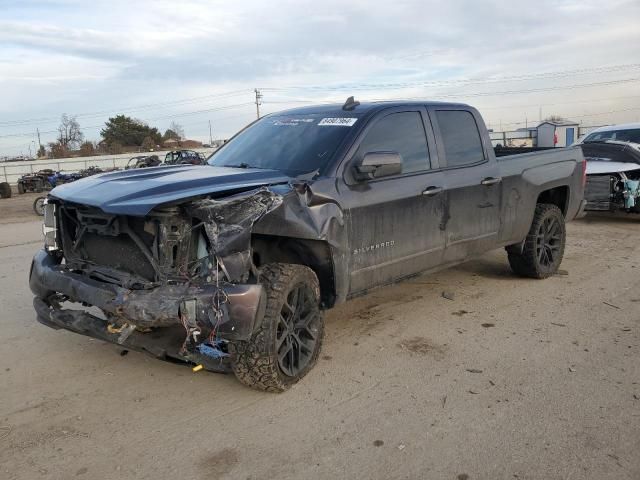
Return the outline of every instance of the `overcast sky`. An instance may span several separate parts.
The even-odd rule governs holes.
[[[513,129],[537,122],[539,115],[559,114],[590,125],[640,120],[640,0],[623,0],[435,1],[312,1],[102,0],[0,0],[0,155],[27,153],[37,127],[42,132],[54,131],[62,113],[76,115],[88,140],[99,140],[99,128],[110,115],[123,112],[165,130],[173,120],[183,125],[188,137],[208,141],[208,120],[213,124],[214,138],[226,138],[256,117],[253,90],[260,87],[264,96],[262,110],[266,113],[313,102],[340,101],[353,94],[360,100],[406,98],[423,98],[462,101],[478,106],[492,129]],[[56,138],[54,133],[42,133],[43,144]]]

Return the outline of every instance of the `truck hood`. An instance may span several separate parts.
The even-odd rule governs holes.
[[[205,166],[179,165],[147,168],[99,174],[57,187],[51,191],[50,196],[66,201],[97,207],[107,213],[122,215],[144,216],[154,208],[162,204],[210,194],[231,193],[272,184],[287,183],[293,179],[276,170],[251,169]]]

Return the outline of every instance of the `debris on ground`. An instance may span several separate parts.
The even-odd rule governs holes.
[[[565,324],[553,322],[550,322],[551,325],[554,325],[560,327],[566,327],[567,325]]]
[[[455,293],[450,291],[443,291],[441,295],[442,295],[443,298],[453,301],[455,298]]]
[[[495,327],[495,324],[493,323],[483,323],[480,325],[484,328],[488,328]]]
[[[462,316],[466,314],[471,313],[471,312],[464,310],[460,310],[458,311],[452,312],[452,315],[458,316]]]
[[[476,395],[480,393],[479,392],[474,390],[468,390],[469,393],[472,394]]]
[[[467,372],[472,373],[483,373],[483,370],[471,368],[472,369],[466,369]]]
[[[385,444],[384,443],[382,440],[375,440],[373,443],[374,446],[379,447]]]
[[[570,273],[566,270],[560,269],[555,273],[555,275],[560,276],[566,276]]]
[[[401,451],[405,449],[407,447],[403,444],[399,444],[397,448]]]
[[[575,372],[577,370],[573,367],[569,367],[569,371],[571,372]]]
[[[605,301],[603,301],[603,305],[604,304],[613,308],[618,309],[622,309],[619,306],[609,303]]]

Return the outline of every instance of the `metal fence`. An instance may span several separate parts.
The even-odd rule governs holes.
[[[534,128],[530,129],[524,129],[508,131],[489,131],[491,142],[494,147],[500,145],[510,147],[535,147],[537,139],[537,130]],[[576,140],[596,128],[601,126],[581,126],[583,125],[577,127],[577,133]]]
[[[168,151],[160,151],[158,152],[151,152],[131,154],[108,155],[57,159],[38,160],[23,162],[8,162],[0,163],[0,181],[16,184],[19,178],[24,175],[46,169],[63,172],[72,173],[94,166],[104,169],[113,168],[124,168],[133,156],[146,155],[157,155],[162,161]],[[194,150],[201,153],[207,157],[216,150],[213,148],[200,148]]]

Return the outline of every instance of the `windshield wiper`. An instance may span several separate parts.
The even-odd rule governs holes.
[[[243,162],[237,165],[221,165],[228,168],[245,168],[243,169],[251,168],[255,168],[257,167],[253,167],[247,163]]]

